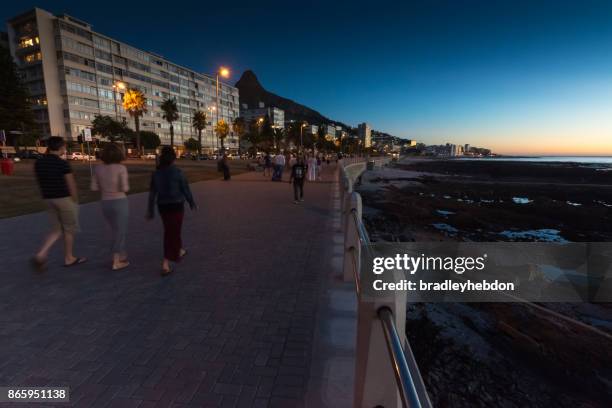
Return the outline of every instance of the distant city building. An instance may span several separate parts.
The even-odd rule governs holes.
[[[364,148],[368,148],[372,146],[372,130],[370,125],[364,122],[358,125],[358,136],[362,141]]]
[[[313,135],[317,135],[319,127],[316,125],[308,125],[304,127],[303,131],[306,136],[306,134]]]
[[[325,133],[324,137],[329,140],[335,140],[336,138],[336,125],[332,124],[323,124],[325,125],[320,125],[324,128]]]
[[[240,115],[242,117],[248,122],[252,120],[257,120],[268,116],[273,127],[281,129],[285,127],[285,119],[284,110],[273,106],[265,107],[265,104],[263,102],[259,102],[258,106],[250,108],[247,104],[241,104]]]
[[[45,136],[54,135],[74,140],[85,128],[90,127],[92,119],[98,114],[126,120],[132,128],[134,121],[122,108],[122,94],[126,88],[135,88],[143,92],[147,99],[147,113],[140,118],[141,130],[154,132],[159,135],[163,144],[170,144],[169,125],[163,118],[160,106],[164,99],[172,98],[176,100],[180,118],[174,123],[175,143],[179,146],[189,138],[198,136],[191,123],[193,112],[200,110],[207,113],[209,124],[203,134],[203,147],[212,149],[218,145],[212,126],[218,118],[230,123],[239,115],[239,100],[238,89],[225,83],[219,83],[218,113],[216,97],[216,80],[214,76],[199,73],[171,62],[161,56],[138,49],[94,31],[90,24],[66,15],[54,15],[42,9],[36,8],[7,21],[7,25],[10,50],[22,74],[34,102],[34,114]],[[237,147],[237,139],[230,136],[226,140],[227,147]]]

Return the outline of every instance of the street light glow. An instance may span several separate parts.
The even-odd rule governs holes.
[[[222,67],[220,67],[219,70],[219,75],[224,78],[228,78],[230,76],[230,72],[228,68]]]
[[[117,81],[113,86],[114,88],[118,88],[119,89],[124,90],[126,87],[125,83],[120,81]]]

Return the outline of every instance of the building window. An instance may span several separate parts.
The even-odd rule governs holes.
[[[36,37],[25,37],[21,39],[20,40],[18,44],[18,48],[25,48],[40,44],[40,41],[38,36],[34,36]]]
[[[33,53],[24,55],[23,57],[23,61],[27,63],[31,63],[34,62],[39,61],[42,59],[42,55],[40,51]]]

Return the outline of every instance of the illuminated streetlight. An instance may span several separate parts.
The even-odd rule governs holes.
[[[303,128],[308,125],[306,124],[308,123],[304,122],[300,125],[300,150],[303,151]]]
[[[115,81],[112,86],[113,90],[114,106],[115,106],[116,120],[119,120],[118,114],[117,99],[116,94],[118,89],[119,90],[121,91],[126,89],[126,85],[124,82],[120,81]]]
[[[219,119],[219,78],[220,76],[224,78],[229,78],[230,74],[230,72],[228,68],[222,66],[217,70],[216,75],[216,110],[215,108],[216,116],[216,125],[218,125]],[[218,141],[219,143],[218,132],[217,134],[217,151],[218,149]]]

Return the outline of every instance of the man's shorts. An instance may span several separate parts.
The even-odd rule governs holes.
[[[78,219],[78,204],[73,201],[71,197],[61,197],[63,198],[47,199],[45,200],[47,204],[50,217],[50,220],[53,231],[58,231],[68,233],[77,233],[80,229]]]

